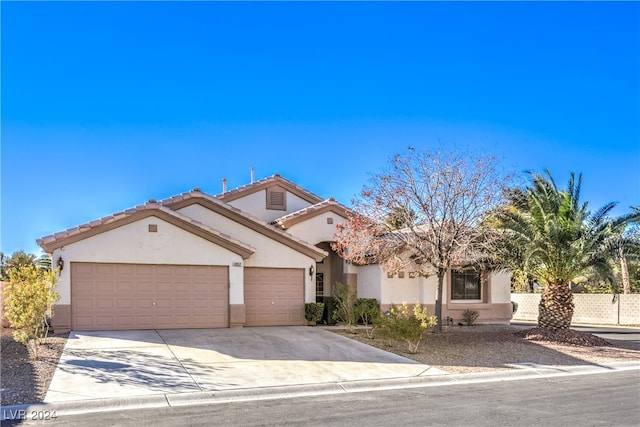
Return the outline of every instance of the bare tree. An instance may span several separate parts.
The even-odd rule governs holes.
[[[449,269],[473,266],[479,268],[488,257],[488,251],[494,235],[482,226],[489,211],[498,206],[502,200],[502,189],[510,178],[498,170],[496,158],[463,151],[418,152],[410,148],[406,155],[395,155],[382,172],[372,175],[369,183],[354,202],[354,215],[339,228],[333,248],[348,261],[360,265],[379,262],[386,271],[391,272],[408,269],[413,277],[437,275],[438,281],[436,307],[436,316],[439,320],[436,330],[441,331],[443,288],[444,276]],[[390,219],[398,228],[389,227]]]

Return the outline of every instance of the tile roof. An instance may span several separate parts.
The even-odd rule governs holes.
[[[310,218],[322,213],[329,211],[342,215],[346,218],[354,212],[352,210],[336,201],[335,199],[330,198],[297,211],[283,216],[270,223],[284,229],[305,219]]]
[[[184,226],[190,225],[201,231],[213,241],[227,241],[239,254],[248,255],[255,252],[255,248],[216,230],[193,219],[172,210],[154,201],[133,207],[72,228],[43,237],[36,241],[48,253],[60,247],[120,226],[122,222],[131,219],[135,220],[149,216],[157,216],[175,220]]]
[[[177,195],[160,201],[160,203],[172,209],[178,209],[192,203],[196,203],[200,200],[204,201],[214,207],[218,208],[219,213],[227,212],[232,219],[239,220],[247,226],[258,232],[271,238],[275,238],[279,240],[283,243],[286,241],[293,243],[293,248],[304,248],[307,253],[312,252],[315,258],[321,259],[328,255],[325,251],[273,225],[259,219],[215,197],[205,193],[197,189]]]
[[[284,178],[278,174],[274,174],[273,176],[261,179],[249,184],[244,185],[216,195],[214,197],[222,200],[231,201],[238,198],[261,190],[271,185],[275,184],[280,185],[292,193],[311,203],[317,203],[323,200],[322,198],[300,186]]]

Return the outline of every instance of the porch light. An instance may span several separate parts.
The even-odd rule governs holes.
[[[59,257],[57,263],[57,267],[58,267],[60,271],[62,271],[64,267],[64,261],[62,257]]]
[[[309,269],[309,276],[312,277],[313,277],[315,270],[313,265],[311,265]]]

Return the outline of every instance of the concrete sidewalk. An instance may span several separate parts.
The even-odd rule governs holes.
[[[0,421],[20,419],[21,414],[42,413],[55,413],[56,417],[62,417],[66,415],[139,409],[226,403],[231,402],[299,397],[399,389],[450,386],[461,384],[524,380],[536,378],[541,379],[552,377],[609,373],[617,371],[640,371],[640,362],[624,362],[607,365],[585,365],[561,368],[548,366],[522,366],[512,371],[486,372],[481,373],[422,376],[381,380],[371,380],[274,387],[269,387],[200,392],[167,393],[126,397],[68,401],[39,404],[2,407],[0,411]]]

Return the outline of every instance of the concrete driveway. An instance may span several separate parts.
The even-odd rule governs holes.
[[[446,374],[445,372],[346,338],[318,327],[262,327],[264,328],[87,332],[71,332],[46,396],[45,402],[53,402],[191,392],[252,389],[257,388],[415,377]]]

